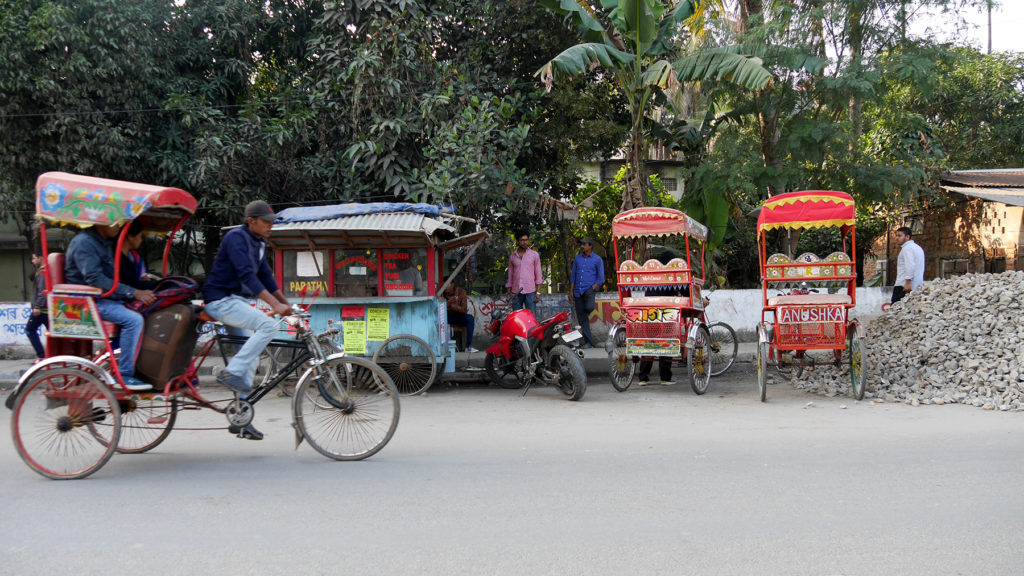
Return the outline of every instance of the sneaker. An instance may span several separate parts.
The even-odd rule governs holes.
[[[468,346],[465,350],[465,351],[470,353],[474,352],[478,352],[479,351],[475,348],[471,346]]]
[[[251,392],[251,386],[247,385],[242,378],[226,370],[222,370],[216,377],[216,381],[220,384],[229,388],[240,394],[247,394]]]
[[[670,380],[666,381],[661,381],[661,385],[666,386],[671,386],[676,384],[676,381],[674,380]]]
[[[152,389],[152,385],[144,382],[132,376],[122,376],[122,380],[125,388],[130,391],[147,391]]]
[[[648,386],[649,382],[645,380],[640,380],[637,385],[642,387],[644,386]]]
[[[229,433],[237,435],[240,438],[254,440],[263,440],[264,435],[259,431],[250,423],[244,427],[240,427],[233,425],[229,425],[228,429]]]

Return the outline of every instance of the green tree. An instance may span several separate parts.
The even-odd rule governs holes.
[[[684,82],[715,78],[727,80],[748,88],[763,88],[771,78],[758,59],[725,49],[710,49],[680,57],[679,39],[685,36],[684,23],[694,15],[702,4],[701,0],[685,0],[672,4],[656,0],[606,0],[599,10],[582,1],[564,0],[540,0],[543,6],[565,17],[574,26],[584,42],[568,48],[544,65],[537,73],[548,87],[559,77],[580,75],[596,65],[604,68],[613,78],[627,101],[631,120],[626,156],[632,171],[627,180],[621,208],[626,209],[645,205],[646,180],[643,176],[644,149],[647,141],[645,123],[650,113],[653,99],[667,90],[675,90]]]

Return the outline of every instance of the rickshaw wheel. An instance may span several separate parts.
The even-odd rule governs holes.
[[[760,397],[760,401],[764,402],[766,398],[767,382],[767,365],[769,353],[769,344],[766,342],[759,342],[757,350],[757,380]]]
[[[615,333],[614,349],[609,352],[609,376],[614,389],[620,392],[624,392],[630,387],[637,368],[636,362],[626,353],[626,336],[624,330],[620,330]]]
[[[425,392],[432,384],[437,371],[437,361],[430,347],[424,340],[409,334],[401,334],[389,338],[383,342],[374,354],[373,361],[386,371],[394,382],[400,395],[416,395]]]
[[[364,459],[378,452],[391,440],[397,427],[400,414],[399,394],[388,373],[369,360],[353,357],[331,357],[326,367],[329,373],[323,373],[318,380],[313,370],[306,371],[296,387],[293,408],[294,423],[297,429],[315,450],[330,459],[347,461]]]
[[[707,390],[711,374],[712,359],[711,344],[711,338],[706,326],[698,326],[693,348],[688,349],[687,356],[691,387],[695,394],[703,395]]]
[[[135,396],[119,401],[121,412],[121,432],[117,447],[117,452],[127,454],[143,453],[154,448],[164,441],[170,433],[176,420],[177,412],[177,399],[165,400],[156,400],[151,396]],[[110,371],[110,355],[103,354],[96,362],[104,370]],[[114,359],[119,361],[120,349],[114,351]]]
[[[121,412],[121,432],[116,452],[128,454],[144,453],[161,444],[169,435],[176,421],[177,411],[177,399],[172,397],[169,400],[159,396],[133,396],[120,402]]]
[[[723,322],[716,322],[708,326],[711,346],[711,377],[718,376],[726,372],[733,364],[738,352],[738,340],[734,329],[729,325]]]
[[[852,334],[852,330],[848,340],[848,350],[850,366],[851,388],[851,392],[855,399],[862,400],[865,392],[864,373],[863,339]]]
[[[112,392],[99,378],[83,370],[62,367],[36,373],[19,393],[14,405],[11,423],[12,436],[19,455],[28,466],[41,475],[57,480],[85,478],[100,468],[112,457],[120,435],[120,409]]]

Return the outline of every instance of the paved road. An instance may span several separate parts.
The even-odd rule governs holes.
[[[294,451],[287,401],[276,397],[258,406],[256,422],[268,435],[264,442],[241,441],[224,432],[176,430],[153,454],[115,456],[103,469],[84,481],[56,482],[39,477],[20,462],[9,438],[0,450],[0,489],[4,518],[0,532],[0,574],[275,574],[602,575],[659,574],[772,575],[1019,574],[1024,560],[1024,468],[1024,414],[987,412],[962,406],[907,407],[810,396],[781,384],[771,387],[768,404],[758,403],[749,363],[713,382],[707,395],[697,398],[686,384],[615,392],[607,382],[594,380],[582,402],[568,402],[550,389],[519,393],[478,387],[451,388],[403,400],[401,425],[391,444],[367,462],[333,463],[304,446]],[[216,414],[188,412],[179,419],[180,427],[219,425]],[[10,411],[0,408],[0,429],[9,430]]]

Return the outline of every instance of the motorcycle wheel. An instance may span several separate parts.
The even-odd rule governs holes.
[[[520,382],[516,376],[515,371],[515,365],[517,361],[514,359],[510,360],[492,353],[487,353],[485,357],[484,366],[487,374],[492,382],[496,385],[506,389],[518,389],[523,387],[524,383]]]
[[[569,399],[575,401],[582,398],[586,390],[586,374],[581,360],[569,347],[562,345],[555,345],[550,352],[550,367],[559,374],[558,387]]]

